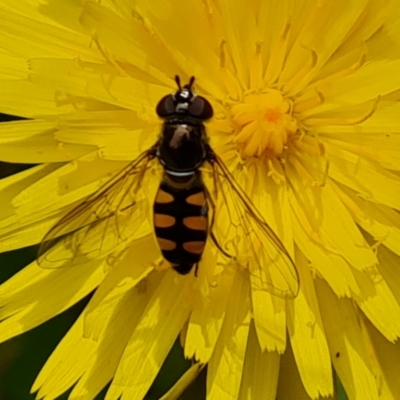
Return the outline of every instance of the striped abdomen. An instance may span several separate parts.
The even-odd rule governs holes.
[[[208,231],[208,209],[204,185],[200,179],[196,184],[187,188],[176,188],[165,182],[161,183],[155,199],[153,210],[154,212],[154,227],[159,246],[165,259],[170,262],[176,271],[182,274],[189,273],[195,263],[199,263],[204,249]]]

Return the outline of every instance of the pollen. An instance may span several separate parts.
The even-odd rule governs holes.
[[[240,104],[235,104],[231,109],[235,132],[235,139],[244,157],[280,157],[287,147],[291,137],[298,131],[297,123],[296,119],[292,117],[292,104],[290,99],[286,99],[279,90],[269,89],[265,92],[257,94],[250,94],[244,97]]]

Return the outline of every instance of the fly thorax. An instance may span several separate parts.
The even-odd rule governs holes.
[[[204,162],[206,155],[202,132],[204,128],[202,124],[193,125],[182,123],[173,123],[169,122],[164,124],[158,151],[158,156],[165,169],[168,171],[180,173],[193,171],[199,167]]]

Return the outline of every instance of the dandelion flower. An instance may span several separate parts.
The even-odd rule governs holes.
[[[206,124],[211,144],[284,244],[296,264],[301,283],[296,298],[276,297],[245,268],[221,262],[218,252],[206,248],[198,273],[182,276],[158,261],[160,253],[152,233],[151,216],[152,197],[160,179],[157,169],[148,174],[146,192],[139,200],[144,207],[126,248],[70,268],[43,269],[35,261],[0,287],[0,340],[6,340],[49,320],[95,290],[87,307],[48,360],[31,389],[41,398],[54,399],[71,387],[70,399],[92,399],[111,381],[106,399],[143,399],[176,338],[180,335],[186,357],[207,365],[207,400],[334,398],[333,373],[338,375],[350,399],[400,399],[400,348],[400,280],[397,270],[400,260],[400,72],[400,10],[395,0],[305,1],[177,0],[172,2],[139,0],[70,1],[58,0],[0,0],[0,111],[28,119],[0,125],[0,159],[11,162],[39,165],[1,181],[0,248],[4,251],[38,243],[57,221],[156,141],[161,126],[154,109],[160,98],[174,91],[173,76],[196,77],[196,91],[212,103],[216,116]]]

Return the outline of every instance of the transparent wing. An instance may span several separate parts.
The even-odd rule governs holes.
[[[140,212],[135,213],[141,203],[137,201],[136,196],[146,171],[150,165],[149,163],[155,157],[149,149],[133,161],[97,191],[64,216],[44,237],[39,248],[38,257],[38,263],[41,267],[52,269],[81,264],[110,252],[123,242],[131,237],[140,227],[144,219]]]
[[[211,207],[216,209],[212,216],[210,236],[221,252],[243,267],[249,269],[252,286],[256,285],[259,289],[265,289],[276,296],[292,298],[297,295],[299,288],[299,277],[294,263],[285,247],[272,229],[264,219],[245,192],[236,181],[220,158],[216,156],[210,162],[213,173],[214,193],[209,193],[210,201],[214,203]]]

